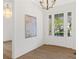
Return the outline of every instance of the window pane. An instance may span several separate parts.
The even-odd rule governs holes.
[[[49,35],[52,35],[52,15],[49,15]]]
[[[55,14],[54,17],[54,26],[55,24],[54,31],[54,35],[57,36],[64,36],[64,14],[62,13],[58,14]]]
[[[72,13],[70,12],[68,12],[67,17],[68,18],[67,21],[68,22],[67,27],[67,33],[68,31],[67,36],[71,37],[69,36],[71,36],[71,32],[72,28],[71,30],[72,24]]]

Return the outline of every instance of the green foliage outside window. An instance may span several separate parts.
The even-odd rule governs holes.
[[[62,12],[61,14],[57,14],[55,15],[54,24],[55,24],[54,31],[54,35],[57,36],[63,36],[64,34],[64,25],[63,27],[64,23],[64,14]]]

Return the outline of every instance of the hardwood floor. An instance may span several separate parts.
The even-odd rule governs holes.
[[[76,59],[76,56],[74,54],[75,50],[74,50],[67,48],[56,46],[46,45],[44,45],[40,47],[22,56],[16,59]],[[13,59],[11,58],[12,54],[12,42],[5,42],[3,46],[4,51],[3,49],[4,53],[3,54],[3,59]]]
[[[44,45],[40,47],[22,56],[16,59],[76,59],[76,56],[74,54],[75,50],[74,50],[67,48],[55,46],[48,45]]]
[[[6,41],[8,42],[4,42],[3,45],[3,59],[11,59],[12,55],[12,42],[10,41]]]

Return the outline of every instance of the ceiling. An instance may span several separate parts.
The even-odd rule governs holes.
[[[68,3],[69,3],[77,0],[56,0],[56,5],[55,3],[56,6],[61,5]],[[41,0],[31,0],[38,5],[40,5],[39,1]]]

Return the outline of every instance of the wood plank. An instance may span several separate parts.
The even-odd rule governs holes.
[[[12,55],[12,41],[6,41],[8,42],[4,42],[3,45],[3,59],[11,59]]]
[[[76,59],[76,56],[74,54],[75,50],[68,48],[56,46],[48,45],[44,45],[40,47],[22,56],[16,59]]]

